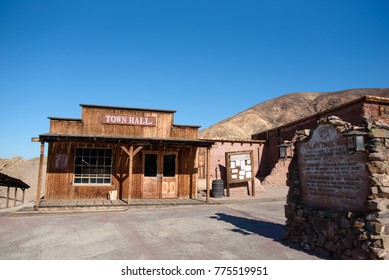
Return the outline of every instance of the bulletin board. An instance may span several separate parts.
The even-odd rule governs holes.
[[[230,184],[246,182],[251,182],[252,190],[252,195],[255,196],[254,176],[253,153],[252,151],[241,151],[237,152],[229,152],[225,154],[226,156],[227,183],[227,196],[230,196],[230,189],[229,191]]]

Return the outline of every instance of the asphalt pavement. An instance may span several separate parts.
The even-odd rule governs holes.
[[[284,215],[284,200],[243,199],[226,201],[219,204],[206,204],[185,206],[137,207],[116,211],[85,212],[81,213],[67,212],[54,212],[48,213],[17,211],[0,212],[0,260],[174,260],[311,260],[320,259],[282,241],[285,220]]]

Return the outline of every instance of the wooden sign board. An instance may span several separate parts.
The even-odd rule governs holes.
[[[144,126],[148,126],[155,127],[156,125],[156,118],[154,117],[141,117],[137,116],[119,115],[103,114],[101,117],[101,123],[104,124],[118,124],[127,125]]]
[[[237,152],[229,152],[225,154],[226,158],[227,188],[227,196],[230,196],[230,189],[229,191],[230,184],[246,182],[252,182],[252,195],[255,196],[254,176],[253,159],[253,155],[252,151],[241,151]]]

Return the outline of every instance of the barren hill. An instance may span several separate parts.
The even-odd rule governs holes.
[[[354,89],[335,92],[320,93],[318,92],[300,92],[287,94],[282,96],[256,105],[236,115],[221,121],[205,129],[200,132],[200,137],[206,139],[251,139],[252,134],[291,122],[308,116],[316,113],[330,109],[357,98],[368,95],[384,97],[389,97],[389,88],[379,88],[375,89]]]

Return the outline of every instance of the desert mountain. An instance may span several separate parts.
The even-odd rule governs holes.
[[[373,88],[369,89],[354,89],[335,92],[328,92],[324,93],[314,92],[300,92],[287,94],[282,96],[256,105],[236,115],[221,121],[205,129],[200,132],[200,137],[206,139],[251,139],[251,135],[261,131],[273,128],[308,116],[320,112],[328,110],[350,101],[367,95],[385,97],[389,97],[389,88]]]

